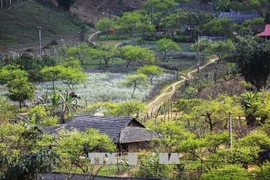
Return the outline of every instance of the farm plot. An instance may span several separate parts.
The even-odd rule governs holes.
[[[88,73],[88,79],[86,83],[78,85],[73,88],[77,95],[82,98],[78,101],[82,105],[86,104],[84,103],[90,104],[98,102],[106,102],[104,101],[119,102],[129,100],[131,99],[131,95],[132,93],[133,87],[126,87],[122,85],[122,83],[128,74],[120,73],[111,73],[105,72],[107,73]],[[152,87],[149,82],[147,86],[140,86],[135,90],[134,98],[140,100],[145,100],[156,86],[160,84],[164,84],[164,82],[168,82],[172,81],[176,78],[175,74],[166,73],[159,77],[155,78],[154,79]],[[42,83],[36,84],[37,88],[43,91],[52,91],[52,82]],[[61,82],[57,82],[55,86],[57,90],[66,90],[69,88]]]

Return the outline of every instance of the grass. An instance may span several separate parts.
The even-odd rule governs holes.
[[[42,37],[43,43],[50,42],[60,36],[67,36],[69,37],[72,33],[79,37],[78,33],[81,29],[82,23],[70,15],[66,12],[53,8],[47,7],[35,1],[27,1],[23,2],[16,3],[8,9],[0,9],[0,47],[19,45],[30,45],[37,44],[38,38],[38,31],[37,27],[40,26],[42,27]]]

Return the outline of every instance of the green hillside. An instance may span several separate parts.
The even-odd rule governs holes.
[[[78,41],[80,37],[78,32],[81,30],[82,22],[76,19],[66,12],[61,11],[57,9],[45,6],[37,2],[33,1],[27,1],[25,2],[17,3],[7,9],[0,9],[0,50],[6,47],[33,47],[37,46],[38,38],[38,31],[37,27],[40,26],[42,27],[42,34],[43,46],[54,40],[58,41],[62,39],[69,41]]]

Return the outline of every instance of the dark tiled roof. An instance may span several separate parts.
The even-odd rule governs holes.
[[[221,12],[218,14],[218,18],[228,18],[232,20],[233,22],[238,23],[242,23],[247,20],[253,20],[251,19],[261,17],[259,13],[255,11],[233,11],[229,12]]]
[[[139,142],[150,141],[154,138],[158,138],[158,137],[157,133],[146,128],[134,127],[127,127],[121,131],[120,142],[120,143],[124,143]]]
[[[83,115],[80,115],[73,117],[70,122],[65,125],[65,129],[71,130],[70,129],[74,128],[80,131],[83,131],[88,128],[92,128],[97,129],[102,133],[107,134],[112,140],[113,138],[113,142],[118,143],[119,141],[121,130],[125,128],[127,126],[133,126],[144,127],[144,126],[133,118],[129,117],[103,117],[97,116]]]
[[[177,4],[172,7],[175,9],[196,9],[202,11],[210,12],[214,12],[215,11],[215,7],[214,4],[197,3],[196,3],[184,3],[180,4]]]
[[[39,174],[38,175],[38,180],[66,180],[68,176],[68,174],[56,173],[41,173]],[[157,180],[159,179],[143,178],[138,178],[120,177],[113,177],[101,176],[97,176],[93,178],[95,179],[93,180],[130,180]],[[77,174],[73,176],[72,177],[70,180],[89,180],[89,176]]]
[[[57,126],[43,127],[39,127],[40,130],[44,133],[53,134],[57,133],[58,130],[61,129],[62,126],[60,125],[61,126]]]

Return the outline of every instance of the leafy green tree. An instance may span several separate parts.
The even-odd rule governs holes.
[[[61,78],[62,73],[65,71],[65,68],[60,66],[53,66],[51,67],[46,67],[42,69],[40,73],[41,73],[42,76],[45,81],[52,81],[53,90],[55,90],[55,81],[60,80]]]
[[[0,74],[0,83],[2,84],[6,84],[10,81],[18,78],[24,77],[28,77],[28,73],[26,71],[19,69],[19,67],[15,65],[7,65],[2,68],[1,67]]]
[[[164,61],[166,57],[166,56],[169,52],[178,51],[176,50],[180,51],[181,49],[178,45],[178,44],[174,42],[170,39],[162,38],[164,39],[161,39],[156,42],[157,50],[163,54],[163,58],[162,60]]]
[[[253,85],[259,90],[266,87],[267,80],[269,76],[270,72],[269,68],[270,64],[270,43],[266,41],[261,43],[257,41],[256,41],[254,37],[248,36],[242,37],[238,36],[237,53],[238,51],[237,58],[237,66],[240,72],[245,78],[246,81],[251,83]]]
[[[247,170],[244,169],[236,165],[226,165],[222,168],[216,169],[214,169],[208,172],[203,174],[201,179],[204,180],[217,180],[221,179],[228,180],[234,179],[235,180],[245,180],[249,179],[248,173]]]
[[[142,6],[143,6],[143,9],[150,18],[151,24],[154,24],[157,28],[159,25],[162,17],[163,17],[171,11],[173,6],[174,2],[173,0],[161,0],[163,1],[157,0],[148,0],[150,1],[145,1]]]
[[[80,61],[81,65],[85,65],[88,62],[94,57],[95,57],[96,53],[96,49],[91,47],[86,44],[79,44],[81,45],[70,47],[63,47],[62,49],[64,53],[64,56],[70,60],[68,61],[73,61],[75,59]]]
[[[174,165],[160,164],[159,163],[159,159],[157,154],[153,155],[143,155],[143,159],[141,162],[138,170],[134,172],[135,176],[141,177],[144,178],[158,178],[162,179],[164,178],[169,179],[173,179],[175,178],[175,174],[172,173],[174,169]]]
[[[24,180],[31,179],[36,179],[37,174],[41,172],[45,172],[50,171],[56,166],[58,158],[57,154],[49,148],[49,146],[54,137],[47,135],[42,135],[38,129],[28,124],[19,123],[15,124],[6,123],[0,125],[0,145],[1,149],[0,154],[0,177],[3,179],[20,179]]]
[[[97,29],[98,30],[106,34],[106,38],[108,38],[109,32],[110,29],[114,27],[114,23],[111,19],[107,18],[103,18],[101,19],[97,22],[95,26]]]
[[[136,100],[129,100],[131,101],[127,101],[117,104],[116,108],[113,110],[112,110],[110,114],[114,116],[131,116],[137,113],[142,112],[146,112],[146,104],[140,101]]]
[[[157,66],[151,65],[146,65],[142,67],[137,70],[137,73],[140,74],[145,74],[149,79],[152,86],[153,83],[153,78],[157,77],[158,76],[163,74],[164,73],[162,69]]]
[[[16,109],[12,105],[6,98],[2,97],[0,97],[0,124],[4,123],[8,123],[9,121],[10,120],[15,118],[16,116]]]
[[[67,173],[72,177],[73,173],[79,170],[90,178],[94,177],[98,173],[102,166],[93,165],[89,164],[88,153],[91,152],[115,152],[116,147],[110,138],[106,135],[100,134],[98,130],[92,129],[88,129],[83,132],[80,132],[75,129],[71,130],[73,131],[61,130],[58,135],[55,143],[58,145],[52,148],[59,154],[61,158],[60,167],[64,168]]]
[[[267,161],[264,165],[259,168],[260,169],[256,171],[256,179],[261,180],[265,180],[269,178],[270,176],[270,163],[268,162]]]
[[[9,89],[9,93],[8,96],[11,100],[20,102],[19,103],[21,109],[22,106],[22,103],[26,100],[31,100],[33,99],[35,95],[34,92],[36,89],[34,85],[28,81],[26,77],[21,77],[23,78],[18,78],[11,81],[9,81],[7,85]]]
[[[234,44],[231,40],[228,40],[224,41],[216,41],[210,44],[208,48],[207,47],[206,51],[212,54],[214,54],[218,56],[219,60],[220,60],[226,56],[228,56],[232,55],[235,50],[235,48]]]
[[[114,47],[115,46],[105,45],[103,46],[101,46],[97,48],[97,50],[96,57],[101,60],[103,60],[106,67],[109,67],[109,64],[110,60],[111,60],[116,57],[116,51]]]
[[[127,61],[126,68],[127,66],[127,69],[131,62],[135,62],[138,63],[143,66],[143,65],[147,65],[152,64],[155,62],[155,55],[153,51],[148,48],[137,46],[127,45],[129,46],[125,46],[118,49],[118,53],[121,58]]]
[[[203,24],[204,31],[205,33],[218,36],[225,36],[229,37],[233,35],[232,34],[234,30],[235,24],[234,25],[230,18],[226,18],[215,18],[213,19],[204,25]]]
[[[83,71],[78,61],[67,61],[69,62],[65,62],[56,66],[50,67],[46,67],[41,70],[41,73],[45,81],[52,81],[53,85],[53,90],[55,90],[55,81],[60,80],[65,84],[72,90],[73,90],[74,85],[76,85],[84,82],[87,80],[87,76]]]
[[[146,75],[142,74],[135,74],[127,76],[125,80],[122,84],[125,86],[129,87],[133,87],[133,92],[132,90],[131,98],[135,97],[134,96],[135,91],[138,87],[138,86],[142,85],[146,85],[146,79],[147,79]]]

